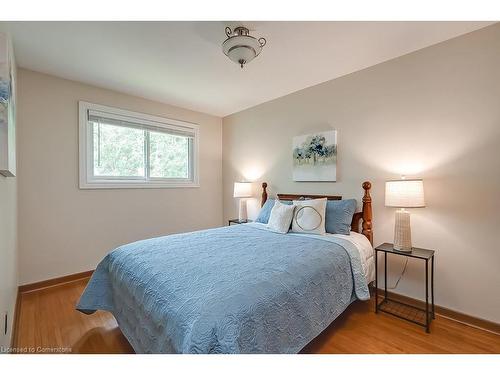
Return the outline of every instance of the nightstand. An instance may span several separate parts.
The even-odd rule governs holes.
[[[428,334],[430,331],[430,322],[435,319],[434,296],[434,257],[435,251],[426,249],[416,248],[412,248],[412,252],[406,252],[395,250],[392,243],[385,243],[375,248],[375,313],[381,311],[425,327]],[[425,260],[425,292],[426,298],[425,305],[425,309],[395,300],[388,297],[387,286],[387,254],[391,254]],[[384,298],[379,304],[378,300],[378,274],[377,261],[379,252],[384,252]],[[431,302],[429,305],[429,262],[431,267],[430,276],[430,288]]]
[[[232,224],[243,224],[252,222],[252,220],[244,220],[240,221],[239,219],[232,219],[228,220],[228,222],[229,227]]]

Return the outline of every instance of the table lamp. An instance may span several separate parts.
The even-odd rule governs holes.
[[[399,251],[408,252],[412,252],[410,218],[410,212],[405,208],[420,208],[425,206],[423,183],[422,179],[405,179],[403,176],[401,180],[396,180],[386,181],[385,190],[385,207],[394,207],[401,208],[395,212],[395,218],[394,249]]]
[[[252,184],[248,182],[234,182],[234,191],[233,198],[240,198],[239,205],[239,216],[238,218],[240,222],[247,221],[247,201],[243,198],[248,198],[252,196]]]

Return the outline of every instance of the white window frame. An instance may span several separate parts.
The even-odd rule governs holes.
[[[82,101],[79,101],[79,185],[80,189],[104,189],[127,188],[190,188],[199,187],[199,126],[193,123],[160,117]],[[89,121],[89,111],[97,111],[125,118],[132,122],[152,128],[173,130],[174,131],[187,131],[194,134],[190,159],[190,179],[154,178],[148,176],[144,177],[114,177],[110,178],[97,176],[94,176],[93,165],[93,138],[92,127]],[[149,153],[146,158],[149,160]]]

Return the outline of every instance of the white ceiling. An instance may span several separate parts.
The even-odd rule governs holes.
[[[186,22],[2,22],[0,29],[12,33],[17,63],[21,67],[103,87],[158,101],[220,116],[225,116],[296,91],[382,62],[486,26],[493,22]],[[250,27],[254,36],[267,38],[267,44],[260,55],[243,69],[228,59],[221,51],[221,43],[225,40],[224,28],[228,25],[233,27],[240,24]]]

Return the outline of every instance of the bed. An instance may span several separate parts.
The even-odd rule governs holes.
[[[337,318],[353,301],[370,299],[368,285],[373,279],[372,216],[370,191],[371,183],[364,182],[363,210],[354,214],[350,236],[337,235],[279,234],[267,230],[266,224],[252,223],[165,236],[136,242],[119,247],[111,252],[99,263],[77,305],[79,311],[90,314],[98,310],[106,310],[114,315],[123,333],[137,353],[297,353]],[[279,194],[281,200],[325,197],[337,201],[341,196],[326,196]],[[262,206],[267,199],[267,184],[263,182]]]

